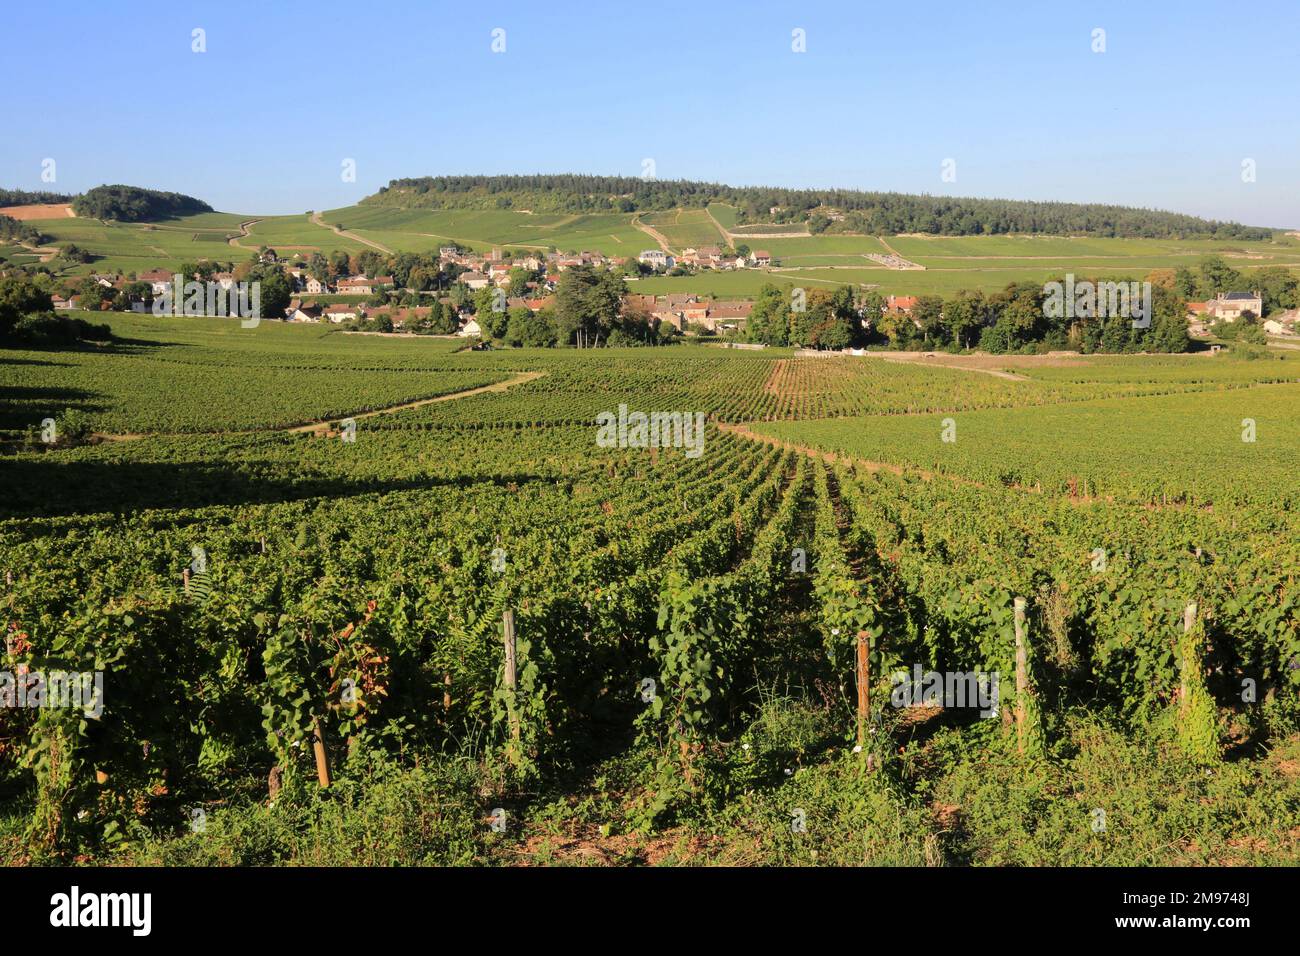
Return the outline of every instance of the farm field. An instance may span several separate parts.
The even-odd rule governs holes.
[[[22,221],[45,220],[51,219],[66,218],[73,216],[70,203],[39,203],[25,205],[0,207],[0,214]]]
[[[93,263],[77,265],[68,270],[68,274],[77,275],[100,271],[141,272],[156,268],[177,268],[183,262],[204,259],[228,261],[245,255],[229,246],[228,237],[238,233],[240,223],[245,217],[222,213],[205,213],[145,224],[114,222],[80,218],[62,218],[40,221],[40,230],[50,236],[52,247],[71,242],[97,256]]]
[[[249,235],[237,241],[246,249],[253,253],[262,245],[271,246],[283,258],[289,258],[297,252],[307,256],[314,252],[329,253],[335,250],[358,252],[365,250],[368,246],[351,238],[334,233],[331,229],[314,224],[306,214],[297,216],[263,217],[249,227]]]
[[[389,207],[360,205],[326,211],[322,217],[331,224],[341,223],[349,230],[399,251],[429,251],[449,239],[479,250],[502,247],[546,249],[553,246],[562,251],[594,251],[613,256],[632,256],[653,243],[649,236],[632,225],[632,216],[617,214],[594,215],[534,214],[514,211],[452,210],[405,210]]]
[[[639,218],[667,238],[671,248],[677,250],[707,246],[726,246],[726,239],[705,209],[678,209],[674,211],[644,214]]]
[[[0,709],[0,861],[170,865],[391,864],[1175,865],[1300,863],[1300,586],[1299,582],[1300,356],[991,357],[965,368],[692,346],[638,349],[461,351],[458,340],[356,336],[317,327],[105,314],[119,340],[110,346],[0,352],[0,551],[10,663],[103,672],[103,713]],[[596,416],[619,409],[701,416],[670,448],[601,439]],[[970,696],[908,700],[897,676],[971,674]],[[83,437],[51,444],[31,437],[47,416]]]
[[[718,223],[725,229],[734,228],[737,224],[738,210],[733,206],[723,203],[712,203],[707,206],[707,210]]]

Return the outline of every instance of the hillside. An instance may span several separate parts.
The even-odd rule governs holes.
[[[882,234],[919,233],[956,236],[1018,234],[1081,235],[1136,238],[1204,238],[1261,240],[1271,238],[1273,231],[1164,211],[1098,204],[951,197],[848,190],[800,190],[771,187],[739,187],[703,182],[569,174],[541,174],[502,176],[441,176],[395,179],[362,203],[413,209],[516,209],[534,212],[652,212],[680,208],[705,208],[711,203],[725,203],[737,208],[736,226],[758,223],[806,223],[810,231]]]

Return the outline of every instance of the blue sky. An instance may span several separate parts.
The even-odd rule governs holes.
[[[942,194],[1123,203],[1272,226],[1300,226],[1300,2],[1184,2],[695,3],[325,2],[67,2],[7,6],[5,56],[11,99],[0,144],[0,185],[74,192],[108,181],[184,191],[232,213],[287,213],[349,205],[396,177],[445,173],[567,171],[637,175],[650,157],[659,177],[804,187],[836,186]],[[56,186],[40,183],[44,158],[56,159]],[[191,52],[194,28],[206,30],[207,53]],[[340,180],[344,159],[356,160],[356,183]],[[505,29],[505,53],[491,52],[493,29]],[[806,31],[806,53],[790,50],[795,28]],[[1094,28],[1105,29],[1105,53],[1092,52]],[[940,179],[943,160],[955,160],[956,182]],[[1244,159],[1255,160],[1256,182],[1242,182]]]

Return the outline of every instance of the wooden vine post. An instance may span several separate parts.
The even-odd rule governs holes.
[[[1178,735],[1183,748],[1193,759],[1202,764],[1212,764],[1221,758],[1218,742],[1217,710],[1205,684],[1202,658],[1204,651],[1204,632],[1198,621],[1198,605],[1193,601],[1184,608],[1183,627],[1179,649],[1179,663]]]
[[[862,630],[857,633],[856,662],[857,702],[857,744],[860,752],[864,752],[866,745],[865,735],[867,722],[869,717],[869,636],[867,631]]]
[[[508,695],[508,713],[509,729],[512,745],[517,747],[520,737],[520,724],[516,706],[515,696],[517,684],[516,634],[514,613],[512,609],[506,609],[503,614],[504,670],[504,680]]]
[[[1014,720],[1017,731],[1017,747],[1020,754],[1041,749],[1042,737],[1038,708],[1033,697],[1034,691],[1030,671],[1026,627],[1026,599],[1017,596],[1014,600],[1015,668],[1016,694]]]
[[[1026,700],[1028,689],[1027,656],[1024,631],[1025,627],[1026,601],[1021,597],[1015,597],[1014,602],[1015,657],[1016,702],[1014,719],[1016,723],[1019,749],[1024,752],[1024,728],[1027,717]]]
[[[328,755],[325,745],[321,721],[318,716],[313,723],[313,749],[320,788],[328,788],[331,783],[330,773],[328,763]]]

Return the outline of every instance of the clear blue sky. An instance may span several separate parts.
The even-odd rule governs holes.
[[[637,175],[650,157],[660,178],[1124,203],[1272,226],[1300,226],[1300,5],[1296,0],[1087,3],[1077,2],[594,3],[308,2],[62,2],[6,5],[4,55],[10,97],[0,149],[0,185],[74,192],[108,181],[185,191],[232,213],[285,213],[349,205],[395,177],[445,173],[567,171]],[[58,183],[42,187],[41,160],[56,159]],[[207,53],[191,53],[191,30],[206,30]],[[794,28],[806,30],[807,53],[790,51]],[[1092,30],[1106,30],[1106,53],[1092,53]],[[506,52],[491,52],[493,28],[505,29]],[[341,162],[357,163],[356,183],[341,182]],[[1256,182],[1242,182],[1242,160],[1255,160]],[[941,163],[956,162],[956,182],[941,181]]]

